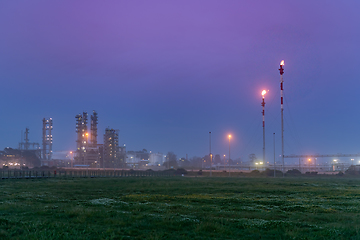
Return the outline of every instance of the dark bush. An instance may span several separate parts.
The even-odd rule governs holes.
[[[360,173],[360,171],[357,171],[355,166],[353,165],[351,165],[345,172],[345,174],[352,175],[359,175]]]
[[[145,170],[148,172],[152,172],[154,170],[150,169]]]
[[[343,176],[345,174],[341,171],[337,174],[335,175],[339,176]]]
[[[200,175],[202,175],[202,170],[199,170],[197,174]]]
[[[260,175],[260,171],[258,170],[254,170],[249,173],[252,175]]]
[[[268,167],[265,171],[261,172],[261,175],[268,176],[274,176],[274,169],[268,169]],[[282,176],[282,171],[279,170],[275,170],[276,177],[277,176]]]
[[[293,170],[289,170],[285,173],[288,175],[301,175],[302,173],[297,169],[291,169]]]
[[[183,168],[178,168],[175,173],[178,174],[182,175],[183,173],[184,175],[187,174],[189,173]]]

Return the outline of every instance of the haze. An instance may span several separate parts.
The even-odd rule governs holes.
[[[280,155],[280,109],[279,66],[280,60],[285,60],[284,88],[285,98],[285,154],[338,153],[359,153],[359,128],[358,94],[360,87],[360,28],[359,1],[210,1],[38,1],[0,1],[0,75],[1,83],[0,148],[17,147],[22,129],[30,127],[30,141],[41,142],[42,117],[54,119],[54,151],[76,149],[75,114],[95,110],[99,113],[99,142],[106,126],[120,130],[120,143],[126,143],[128,151],[145,149],[165,153],[172,150],[179,157],[203,156],[209,153],[208,131],[212,132],[212,152],[218,154],[228,154],[227,134],[232,134],[232,157],[247,159],[249,154],[262,155],[261,102],[261,91],[266,88],[266,134],[267,158],[273,158],[273,146],[272,133],[276,133],[276,152]]]

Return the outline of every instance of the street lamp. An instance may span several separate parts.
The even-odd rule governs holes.
[[[73,153],[74,152],[70,151],[71,159],[71,168],[73,168]]]
[[[226,164],[225,160],[226,162],[225,158],[225,154],[223,155],[224,159],[224,171],[225,169],[225,165]]]
[[[309,172],[311,172],[311,164],[310,166],[311,162],[311,159],[309,157],[308,162],[309,168]]]
[[[232,136],[230,135],[228,135],[229,141],[229,164],[228,162],[229,166],[229,178],[230,176],[230,140]]]
[[[210,178],[212,175],[212,156],[214,155],[210,154]]]

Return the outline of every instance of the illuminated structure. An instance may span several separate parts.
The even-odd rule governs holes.
[[[88,134],[86,137],[87,129],[87,120],[88,116],[87,112],[83,112],[83,115],[79,114],[75,116],[76,120],[76,127],[77,139],[76,141],[77,145],[75,161],[77,165],[85,165],[85,157],[87,141]]]
[[[43,118],[42,137],[42,143],[43,147],[42,152],[42,159],[45,160],[51,160],[52,156],[52,136],[53,122],[52,118],[48,119]]]
[[[97,130],[98,118],[97,114],[98,115],[96,111],[94,109],[93,114],[92,116],[91,114],[91,131],[90,138],[91,136],[90,143],[91,145],[96,146],[97,144],[97,135],[98,137]]]
[[[229,178],[230,176],[230,140],[232,136],[230,135],[228,135],[229,141],[229,164],[228,162],[229,168]]]
[[[265,100],[264,100],[265,98],[266,90],[263,90],[262,93],[262,101],[261,105],[263,108],[262,114],[263,126],[263,162],[267,162],[265,160]]]
[[[103,165],[106,167],[121,167],[124,159],[120,157],[122,156],[118,141],[119,131],[114,129],[107,128],[106,127],[104,136],[103,155]]]
[[[99,151],[97,141],[97,127],[98,121],[97,112],[94,110],[91,116],[90,131],[88,131],[88,113],[84,112],[75,116],[76,120],[76,127],[77,139],[76,141],[77,145],[75,161],[76,165],[74,166],[87,167],[98,167],[99,163]]]
[[[282,60],[280,64],[280,70],[279,68],[280,74],[280,82],[281,100],[281,130],[282,148],[281,156],[282,160],[282,167],[283,177],[284,175],[284,127],[283,110],[283,82],[284,67],[283,69],[284,64],[284,60]]]

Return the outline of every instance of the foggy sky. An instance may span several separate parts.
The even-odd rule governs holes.
[[[279,62],[285,59],[284,89],[286,102],[285,107],[285,154],[305,154],[360,153],[358,95],[360,88],[360,46],[360,17],[358,13],[360,5],[359,1],[264,1],[214,1],[210,0],[180,1],[33,1],[0,1],[0,79],[2,83],[0,101],[0,148],[18,146],[21,130],[30,127],[30,141],[41,142],[42,118],[52,117],[54,122],[53,141],[54,151],[76,149],[75,116],[79,112],[97,110],[99,114],[99,142],[106,126],[120,130],[120,144],[126,143],[128,150],[140,150],[144,148],[156,152],[174,151],[179,157],[205,156],[209,151],[208,131],[212,132],[212,153],[228,154],[228,133],[232,134],[231,149],[232,158],[242,157],[246,159],[250,152],[262,157],[261,90],[266,89],[270,90],[266,97],[266,131],[267,159],[273,159],[273,146],[272,133],[276,133],[276,155],[280,154],[280,115]]]

